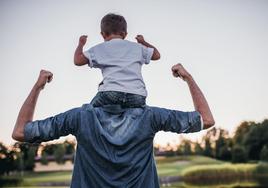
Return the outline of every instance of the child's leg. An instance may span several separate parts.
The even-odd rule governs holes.
[[[91,102],[91,103],[93,106],[94,107],[98,107],[106,105],[122,105],[122,107],[128,108],[132,108],[141,107],[145,106],[146,102],[146,97],[144,96],[128,93],[121,92],[115,91],[105,91],[101,92],[98,92]]]
[[[124,107],[133,108],[144,107],[146,104],[146,97],[144,96],[135,94],[127,93],[126,96],[126,100],[123,105]]]
[[[121,98],[123,98],[123,94],[122,92],[110,91],[100,91],[102,92],[98,92],[97,94],[92,100],[90,104],[94,107],[98,107],[106,105],[123,104],[120,101]]]

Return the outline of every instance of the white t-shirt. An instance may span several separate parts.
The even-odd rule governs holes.
[[[143,96],[147,96],[147,93],[144,81],[143,80],[141,72],[141,68],[143,64],[149,64],[150,61],[153,54],[154,49],[146,47],[138,43],[125,40],[121,39],[112,39],[112,40],[101,43],[95,46],[84,52],[84,54],[89,60],[89,66],[92,67],[101,69],[103,77],[103,80],[99,86],[99,91],[117,91],[129,93],[138,94]]]

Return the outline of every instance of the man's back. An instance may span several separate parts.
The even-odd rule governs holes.
[[[91,106],[87,106],[87,109],[82,116],[88,118],[83,118],[85,122],[81,124],[81,133],[78,133],[77,138],[78,143],[75,162],[74,172],[73,176],[72,187],[125,187],[159,187],[157,175],[153,157],[153,142],[154,132],[149,124],[141,123],[147,119],[143,117],[149,112],[143,112],[147,110],[137,108],[124,111],[113,108],[113,114],[102,108],[97,108],[93,109]],[[91,114],[92,118],[87,114]],[[81,176],[82,173],[85,177]]]

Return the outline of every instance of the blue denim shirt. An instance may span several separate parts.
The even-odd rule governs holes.
[[[118,105],[93,108],[89,103],[82,106],[43,120],[39,120],[28,123],[25,127],[24,134],[26,142],[37,143],[55,139],[72,133],[77,138],[77,147],[72,178],[71,187],[78,188],[92,187],[101,188],[109,187],[124,188],[128,187],[139,188],[152,188],[159,187],[158,177],[153,152],[153,140],[156,133],[161,130],[179,133],[187,133],[200,131],[202,126],[201,115],[197,112],[183,112],[179,111],[147,106],[143,108],[133,108],[123,109]]]

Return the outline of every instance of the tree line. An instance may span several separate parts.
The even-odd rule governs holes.
[[[187,139],[182,140],[181,144],[177,146],[176,150],[160,151],[160,148],[155,147],[155,154],[158,155],[172,156],[181,155],[201,155],[210,157],[221,160],[228,161],[235,163],[244,163],[250,161],[268,161],[268,119],[267,119],[259,123],[246,121],[241,123],[237,128],[235,132],[234,136],[231,137],[227,131],[221,128],[216,128],[214,127],[207,131],[206,135],[202,139],[201,143],[197,142],[193,142]]]
[[[65,141],[64,143],[56,144],[50,144],[46,145],[42,144],[31,144],[27,143],[17,142],[13,145],[8,147],[1,143],[0,144],[0,175],[7,174],[14,172],[33,171],[36,161],[40,161],[43,165],[47,165],[49,161],[55,161],[59,164],[64,164],[68,160],[73,161],[74,157],[75,149],[75,143],[73,142]],[[41,152],[41,157],[38,156],[38,152]]]

